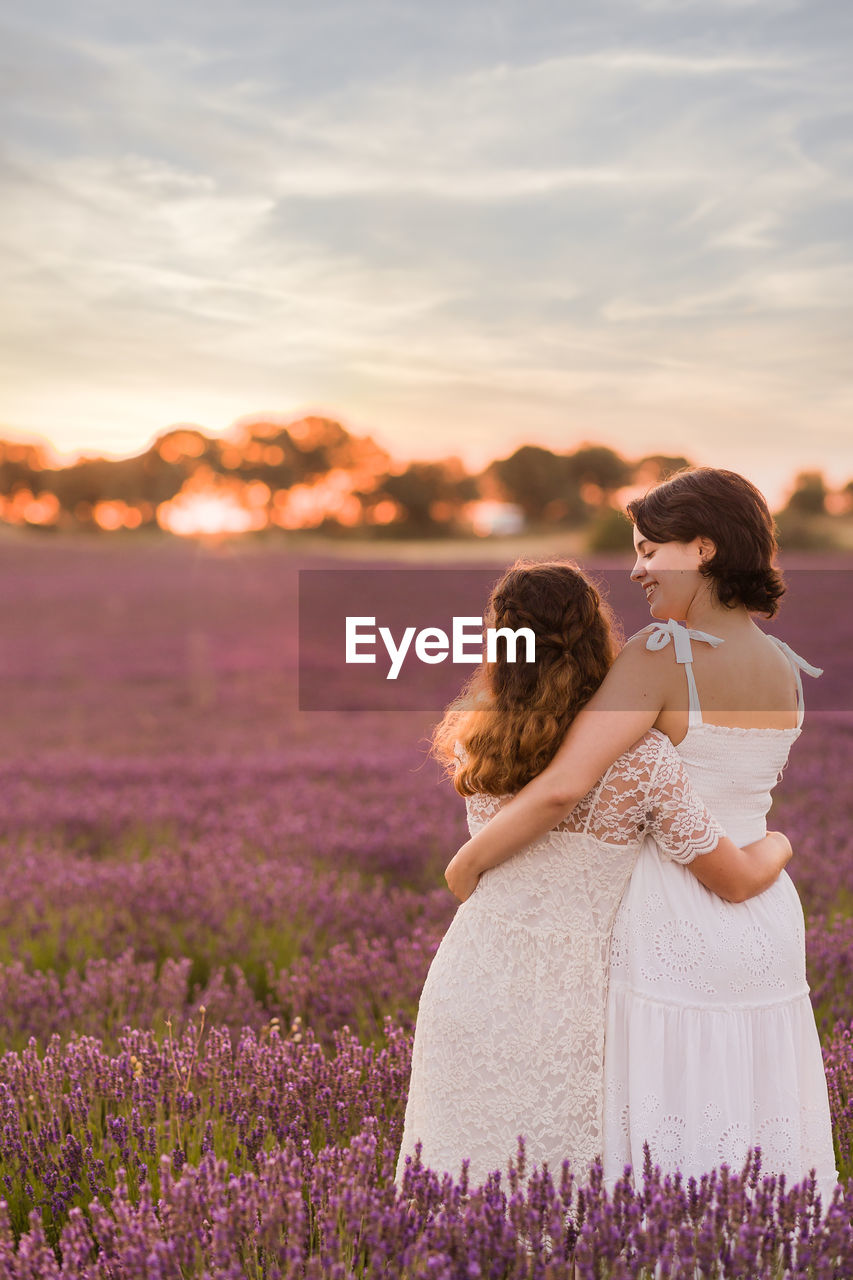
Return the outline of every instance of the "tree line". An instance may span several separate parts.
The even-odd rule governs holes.
[[[491,462],[478,473],[469,473],[457,457],[399,464],[369,437],[354,437],[338,421],[313,416],[285,425],[260,421],[245,424],[237,438],[209,437],[198,428],[182,426],[163,433],[143,453],[125,458],[83,457],[66,466],[51,466],[41,445],[0,440],[0,519],[43,529],[169,528],[163,512],[191,491],[225,493],[261,512],[259,527],[278,524],[294,530],[309,528],[333,535],[359,529],[376,537],[439,537],[472,534],[474,513],[485,509],[514,513],[518,527],[531,531],[558,528],[586,529],[598,550],[624,546],[625,529],[618,502],[621,491],[645,487],[691,463],[686,457],[651,454],[630,460],[609,447],[586,443],[562,453],[531,443]],[[815,540],[815,519],[847,515],[853,507],[853,480],[839,492],[831,492],[819,471],[797,475],[785,508],[776,516],[794,544],[808,545]]]

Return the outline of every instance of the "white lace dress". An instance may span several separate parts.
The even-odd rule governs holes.
[[[546,1161],[556,1173],[566,1157],[581,1174],[602,1149],[604,1019],[611,930],[616,912],[646,831],[652,831],[662,853],[684,862],[717,846],[722,830],[691,789],[682,761],[666,736],[653,729],[618,760],[564,822],[505,863],[484,873],[474,893],[458,910],[434,958],[421,995],[414,1041],[412,1070],[397,1177],[420,1140],[424,1165],[458,1177],[465,1159],[474,1186],[516,1154],[519,1134],[525,1137],[528,1168]],[[474,835],[506,799],[481,794],[467,799],[468,828]]]
[[[725,1162],[740,1170],[750,1144],[761,1146],[763,1173],[786,1173],[789,1185],[816,1169],[823,1195],[833,1192],[836,1174],[828,1098],[820,1046],[806,981],[804,917],[798,895],[786,872],[766,892],[739,905],[722,901],[682,868],[659,857],[651,839],[643,847],[616,918],[612,944],[605,1059],[605,1177],[611,1185],[628,1164],[640,1171],[647,1140],[653,1164],[697,1177]],[[731,729],[703,722],[693,674],[690,638],[723,642],[672,622],[654,628],[647,645],[658,648],[674,639],[675,659],[685,665],[690,698],[688,733],[676,749],[695,788],[733,841],[741,846],[764,836],[771,795],[801,729]],[[771,636],[791,661],[797,681],[800,724],[803,716],[800,670],[821,674]]]

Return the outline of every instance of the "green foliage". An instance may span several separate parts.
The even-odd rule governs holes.
[[[793,508],[789,506],[774,517],[780,546],[783,551],[799,550],[808,551],[833,550],[838,548],[839,544],[831,525],[829,517],[820,517],[810,516],[800,509]]]
[[[587,551],[592,552],[627,552],[631,544],[631,522],[623,511],[605,504],[600,510],[590,525],[587,537]]]
[[[583,484],[595,484],[606,494],[612,493],[630,482],[633,472],[631,464],[613,450],[605,446],[585,445],[566,457],[567,469],[571,481],[578,487]]]
[[[450,461],[420,462],[415,461],[400,474],[386,473],[379,483],[380,492],[399,504],[405,514],[404,521],[410,532],[427,535],[452,530],[459,506],[477,497],[477,488],[473,479],[463,473],[461,466]]]
[[[634,470],[635,476],[642,476],[645,483],[649,485],[656,484],[666,479],[670,476],[693,465],[690,460],[681,455],[648,454],[643,456],[635,465]]]
[[[812,516],[824,514],[826,510],[826,499],[828,491],[823,474],[818,471],[804,471],[797,474],[795,481],[795,487],[789,499],[786,510],[804,516]]]
[[[486,473],[494,476],[502,487],[508,499],[520,506],[530,524],[547,522],[572,523],[584,520],[587,510],[586,504],[582,501],[566,457],[539,446],[526,445],[515,451],[510,457],[494,462]]]

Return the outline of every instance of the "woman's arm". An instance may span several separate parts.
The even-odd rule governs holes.
[[[666,653],[646,650],[644,633],[629,639],[598,690],[576,717],[550,764],[526,785],[491,818],[484,828],[462,845],[445,872],[448,885],[461,901],[471,894],[481,872],[506,860],[557,825],[600,779],[608,767],[653,725],[664,703],[669,662]]]
[[[723,837],[712,851],[701,854],[687,864],[688,868],[703,885],[720,897],[732,903],[740,903],[763,892],[773,884],[792,857],[792,848],[788,839],[782,832],[768,832],[766,836],[741,848],[727,837]],[[458,863],[453,859],[446,870],[447,883],[460,902],[470,897],[477,885],[480,873],[473,872],[463,861]]]
[[[702,884],[719,896],[731,902],[740,903],[763,892],[774,883],[793,855],[789,839],[781,832],[768,832],[764,838],[740,848],[728,838],[723,838],[712,852],[697,857],[688,864],[690,870]]]

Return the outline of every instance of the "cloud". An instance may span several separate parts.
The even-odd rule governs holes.
[[[240,14],[222,0],[171,10],[158,3],[132,13],[95,7],[77,13],[44,2],[6,30],[8,116],[0,254],[6,285],[0,336],[16,376],[8,390],[6,417],[33,427],[84,431],[88,422],[215,417],[312,401],[420,433],[432,408],[444,415],[449,440],[488,429],[555,432],[572,405],[603,431],[632,430],[638,411],[707,423],[704,406],[728,395],[776,442],[780,407],[820,403],[828,441],[843,404],[843,345],[849,329],[852,98],[843,53],[850,32],[842,5],[729,4],[722,24],[709,3],[465,4],[320,3],[308,9],[252,0]]]

